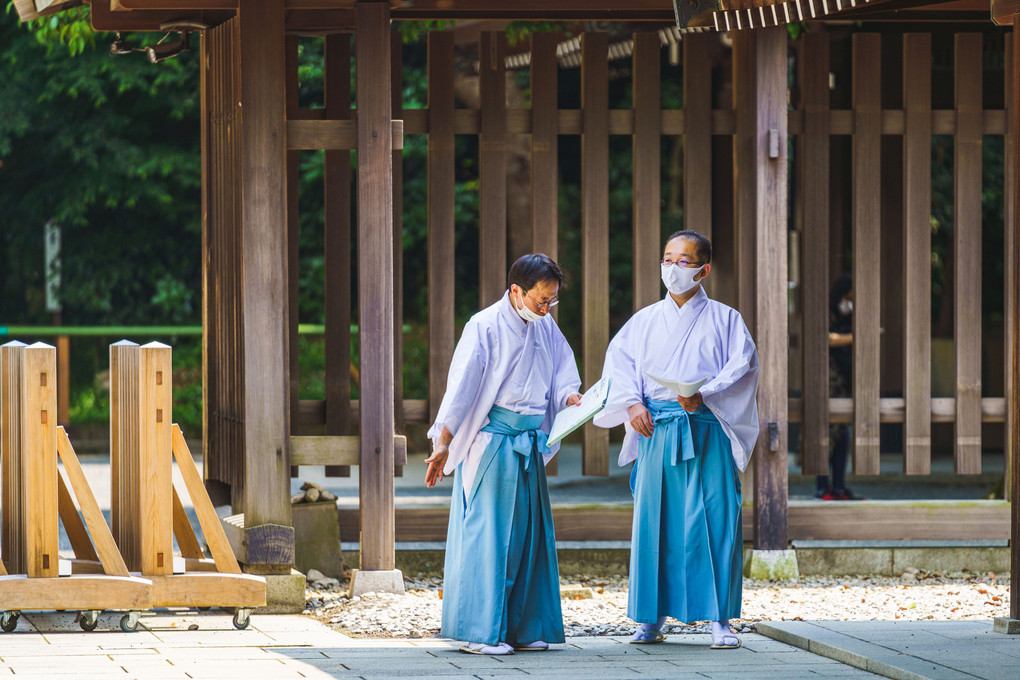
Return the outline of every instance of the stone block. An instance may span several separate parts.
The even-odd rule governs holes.
[[[371,571],[359,570],[352,570],[349,592],[349,597],[360,596],[368,593],[379,592],[401,594],[405,592],[403,579],[401,571],[397,569],[391,570],[375,570]]]
[[[1008,573],[1010,569],[1010,549],[1006,547],[929,547],[925,548],[893,548],[893,573],[898,574],[911,567],[922,570],[936,572],[959,572],[965,570],[975,573],[995,572],[1000,573]]]
[[[561,585],[560,590],[562,599],[576,600],[583,599],[593,599],[593,591],[591,588],[579,585],[575,585]]]
[[[258,614],[295,614],[303,611],[305,604],[305,589],[306,581],[305,577],[301,572],[291,569],[290,574],[284,575],[266,575],[266,606],[255,609]]]
[[[343,578],[343,558],[341,550],[337,507],[335,501],[315,503],[302,503],[292,506],[292,519],[295,535],[295,568],[305,574],[314,569],[327,576],[339,579]]]
[[[783,581],[796,581],[799,573],[798,568],[796,551],[791,549],[783,550],[755,550],[748,551],[745,555],[744,568],[744,576],[750,578],[758,580]]]
[[[837,576],[848,575],[893,575],[893,550],[886,548],[813,548],[811,549],[797,549],[797,564],[800,574]]]
[[[1015,619],[1007,617],[995,617],[993,627],[994,632],[1013,635],[1020,634],[1020,619]]]

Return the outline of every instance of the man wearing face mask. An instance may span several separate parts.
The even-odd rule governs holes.
[[[547,255],[531,254],[519,258],[509,269],[507,293],[495,304],[474,315],[467,323],[455,350],[442,403],[428,435],[434,446],[425,480],[430,488],[455,471],[445,559],[442,635],[467,642],[460,650],[472,654],[501,655],[522,651],[545,651],[551,643],[564,643],[555,539],[544,467],[560,446],[545,443],[554,418],[565,406],[580,404],[580,380],[572,350],[549,312],[565,279],[561,269]]]
[[[661,629],[668,615],[684,622],[711,620],[713,649],[739,648],[740,640],[729,627],[729,619],[740,616],[742,589],[742,501],[738,472],[745,469],[759,432],[756,399],[759,366],[755,345],[738,311],[709,298],[701,285],[711,270],[712,248],[707,238],[694,231],[678,231],[668,239],[661,264],[661,277],[668,291],[664,299],[634,314],[609,344],[603,375],[613,379],[608,402],[593,421],[602,428],[625,424],[626,432],[618,462],[622,466],[634,461],[630,482],[634,497],[628,615],[641,625],[630,643],[649,644],[664,641]],[[707,379],[695,394],[684,398],[648,376],[694,384]]]

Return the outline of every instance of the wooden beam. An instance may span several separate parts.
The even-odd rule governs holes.
[[[733,36],[733,60],[734,136],[733,142],[734,240],[737,298],[737,308],[749,330],[756,328],[755,273],[757,266],[756,243],[755,237],[758,193],[755,173],[757,137],[755,132],[757,123],[756,116],[757,101],[754,62],[754,31],[737,31]]]
[[[396,432],[404,432],[404,424],[402,404],[404,388],[403,374],[404,368],[403,336],[404,330],[403,315],[404,311],[403,296],[404,287],[403,266],[404,259],[403,236],[404,227],[403,216],[403,155],[401,149],[394,149],[392,153],[393,175],[393,285],[394,294],[393,305],[393,345],[394,417]],[[391,31],[391,71],[392,117],[396,120],[401,120],[403,111],[403,51],[402,34],[398,31]],[[403,466],[397,463],[393,474],[398,477],[403,477]]]
[[[286,176],[286,61],[283,0],[247,0],[238,12],[240,44],[240,161],[242,262],[241,275],[242,325],[244,341],[244,509],[250,528],[264,524],[290,526],[289,459],[289,334],[288,330]]]
[[[803,203],[802,281],[804,369],[803,379],[804,415],[802,434],[802,473],[809,475],[828,475],[830,450],[829,423],[829,291],[831,275],[829,268],[829,210],[830,155],[829,102],[830,41],[828,32],[810,32],[804,35],[803,51],[800,56],[800,85],[804,115],[804,133],[797,146],[801,161],[800,174],[800,198]]]
[[[407,5],[393,11],[393,19],[414,20],[428,19],[455,20],[484,19],[546,21],[554,20],[573,21],[635,21],[674,22],[674,9],[670,0],[635,0],[621,3],[617,0],[558,0],[555,4],[538,0],[516,0],[512,3],[494,3],[489,0],[417,0],[411,5]]]
[[[25,541],[25,573],[32,578],[58,576],[59,525],[57,497],[56,398],[56,350],[51,346],[40,342],[23,348],[20,388],[21,422],[21,467],[19,478],[22,485],[22,500],[25,506],[23,518],[28,520],[23,529]]]
[[[905,400],[901,398],[879,398],[879,423],[903,423],[906,417]],[[956,400],[952,398],[931,398],[929,416],[932,423],[953,423],[956,418]],[[831,398],[827,400],[831,423],[854,423],[854,403],[852,398]],[[981,421],[985,423],[1004,423],[1007,412],[1004,398],[989,397],[981,399]],[[803,422],[806,407],[803,399],[789,399],[789,412],[790,422]]]
[[[778,550],[787,548],[788,449],[787,444],[788,355],[787,200],[787,32],[784,25],[757,30],[753,42],[757,100],[755,130],[755,174],[758,198],[756,202],[756,249],[758,256],[756,271],[756,340],[759,359],[758,412],[761,430],[755,453],[755,502],[754,517],[756,549]]]
[[[1013,370],[1010,377],[1008,397],[1010,422],[1007,437],[1010,454],[1009,499],[1011,503],[1011,573],[1013,578],[1020,577],[1020,373],[1017,369],[1020,365],[1020,314],[1016,304],[1020,297],[1020,191],[1017,187],[1017,181],[1020,176],[1020,152],[1015,148],[1020,141],[1020,116],[1016,115],[1020,107],[1020,87],[1016,82],[1020,72],[1020,52],[1014,39],[1012,46],[1011,70],[1013,78],[1011,85],[1012,118],[1010,128],[1013,144],[1011,150],[1013,163],[1012,170],[1012,218],[1007,228],[1011,235],[1011,248],[1006,254],[1006,268],[1012,284],[1007,299],[1011,304],[1006,311],[1006,324],[1010,331],[1012,340],[1011,363]],[[1010,599],[1010,617],[1015,620],[1020,620],[1020,597],[1013,593]],[[1013,15],[1013,35],[1020,34],[1020,12]]]
[[[287,253],[289,365],[289,411],[292,424],[297,422],[300,397],[300,345],[299,341],[300,305],[300,155],[296,150],[287,150]],[[299,78],[299,40],[297,36],[288,35],[285,42],[286,56],[286,115],[288,120],[300,117],[299,102],[300,85]],[[291,477],[297,476],[297,469],[291,465]],[[327,358],[331,355],[328,345],[325,354]],[[329,278],[327,277],[325,286],[327,291]]]
[[[479,46],[479,68],[481,111],[481,127],[479,139],[479,290],[480,306],[484,308],[496,302],[506,288],[507,256],[507,136],[505,55],[506,51],[506,37],[504,33],[482,32]]]
[[[880,203],[881,189],[880,177],[881,63],[880,35],[872,33],[856,33],[852,39],[854,120],[852,185],[853,201],[853,278],[856,284],[854,288],[853,343],[853,384],[855,404],[853,470],[857,475],[874,475],[879,473],[879,367],[881,286],[875,274],[881,225]]]
[[[903,95],[905,115],[905,133],[903,139],[903,193],[904,233],[903,250],[904,326],[903,382],[906,410],[903,465],[906,474],[929,474],[931,469],[931,427],[928,403],[931,393],[931,45],[929,33],[908,33],[903,36]],[[871,290],[879,277],[875,276],[880,229],[869,225],[866,230],[877,238],[873,241],[864,233],[854,244],[855,321],[862,313],[867,320],[871,315],[871,304],[877,320],[881,297],[871,298]],[[862,193],[856,196],[856,202],[875,202],[875,196]],[[879,392],[869,381],[869,400],[874,400]],[[879,368],[876,355],[870,368],[877,378]],[[876,85],[857,81],[860,86],[880,91]],[[876,441],[870,455],[878,456]],[[869,337],[859,339],[866,345]],[[855,348],[859,342],[855,333]],[[859,297],[863,292],[868,300]]]
[[[556,33],[536,32],[531,35],[531,51],[532,55],[530,67],[531,85],[531,184],[532,242],[534,252],[544,253],[555,261],[558,257],[558,109],[557,104],[558,82],[558,65],[556,57],[556,49],[559,37]]]
[[[449,265],[455,260],[455,189],[454,74],[454,35],[449,32],[429,32],[428,37],[428,103],[429,127],[428,150],[428,239],[427,243],[428,291],[428,420],[434,421],[446,389],[447,377],[455,345],[455,285],[454,268]]]
[[[343,465],[345,466],[360,465],[360,437],[355,435],[345,436],[291,436],[292,464],[296,466],[322,465],[329,466]],[[407,450],[406,437],[402,435],[394,435],[394,464],[398,466],[407,465]]]
[[[581,93],[583,129],[581,145],[582,302],[583,383],[590,386],[600,379],[609,337],[609,217],[608,56],[608,37],[606,33],[587,32],[582,35],[582,89]],[[583,429],[584,438],[582,468],[585,476],[609,476],[609,432],[588,422]]]
[[[390,570],[394,568],[394,475],[393,306],[392,119],[390,20],[389,4],[377,2],[357,2],[356,74],[358,111],[358,169],[357,178],[361,395],[367,408],[361,409],[361,464],[359,468],[359,488],[361,507],[365,510],[361,522],[361,569],[366,570]]]
[[[58,501],[58,514],[75,556],[79,560],[94,561],[98,563],[99,559],[88,533],[65,481],[63,472],[58,471],[57,483]]]
[[[684,148],[684,195],[683,199],[685,228],[696,230],[712,241],[713,237],[712,202],[712,176],[711,135],[705,133],[712,129],[712,60],[710,51],[714,37],[709,33],[685,35],[683,42],[683,82],[685,123]],[[661,51],[656,42],[656,55]],[[712,286],[710,278],[705,285]]]
[[[310,150],[349,151],[357,148],[358,133],[356,120],[349,118],[348,119],[310,120],[300,119],[287,121],[287,146],[289,150]],[[392,128],[391,137],[393,141],[393,150],[401,150],[403,145],[403,121],[395,120],[391,122]],[[346,36],[336,36],[337,41],[342,39]]]
[[[954,161],[954,242],[953,252],[955,287],[954,313],[956,366],[956,403],[954,468],[957,474],[977,474],[981,472],[982,322],[982,89],[983,78],[982,35],[978,33],[957,33],[955,37],[955,95],[958,127],[955,138]]]
[[[634,50],[632,58],[632,88],[634,131],[632,138],[633,196],[633,234],[632,277],[633,297],[632,308],[637,311],[659,300],[661,296],[659,265],[662,250],[660,218],[661,176],[661,137],[659,132],[661,116],[660,70],[661,48],[657,33],[634,33]],[[687,94],[688,75],[685,62],[685,95]],[[685,96],[685,101],[690,107],[692,100]],[[691,181],[690,176],[685,173],[685,179]],[[704,181],[704,176],[693,182]],[[697,134],[686,137],[692,140]]]

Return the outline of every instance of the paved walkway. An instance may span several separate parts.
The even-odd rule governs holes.
[[[143,615],[138,632],[120,633],[117,614],[102,614],[96,632],[82,633],[68,612],[24,615],[16,632],[0,635],[0,673],[12,673],[14,677],[141,678],[148,680],[186,678],[245,679],[333,678],[370,680],[424,678],[434,679],[527,677],[578,680],[641,678],[683,679],[696,678],[780,677],[795,680],[824,677],[863,678],[876,676],[760,635],[743,634],[743,648],[731,651],[710,651],[708,635],[672,636],[663,644],[652,646],[628,645],[625,638],[574,638],[546,653],[519,653],[502,659],[462,654],[450,640],[416,640],[352,639],[307,618],[295,616],[253,616],[249,630],[233,630],[229,616],[214,612],[163,612]]]
[[[861,669],[899,680],[918,680],[925,678],[949,680],[981,678],[991,680],[1017,680],[1020,676],[1020,635],[1009,635],[993,632],[991,621],[879,621],[857,622],[831,621],[784,621],[758,624],[758,631],[772,638]]]

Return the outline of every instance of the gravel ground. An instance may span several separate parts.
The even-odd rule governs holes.
[[[733,622],[749,633],[756,622],[770,620],[945,620],[986,619],[1008,615],[1009,575],[957,573],[941,574],[908,570],[899,577],[802,577],[797,584],[744,580],[742,618]],[[346,597],[346,583],[327,585],[308,584],[305,613],[352,637],[438,637],[441,617],[441,578],[420,575],[405,581],[407,589],[405,595],[375,594],[351,598]],[[564,582],[563,615],[567,636],[631,635],[635,625],[626,617],[627,578],[583,578]],[[685,624],[669,619],[663,632],[709,632],[707,622]]]

